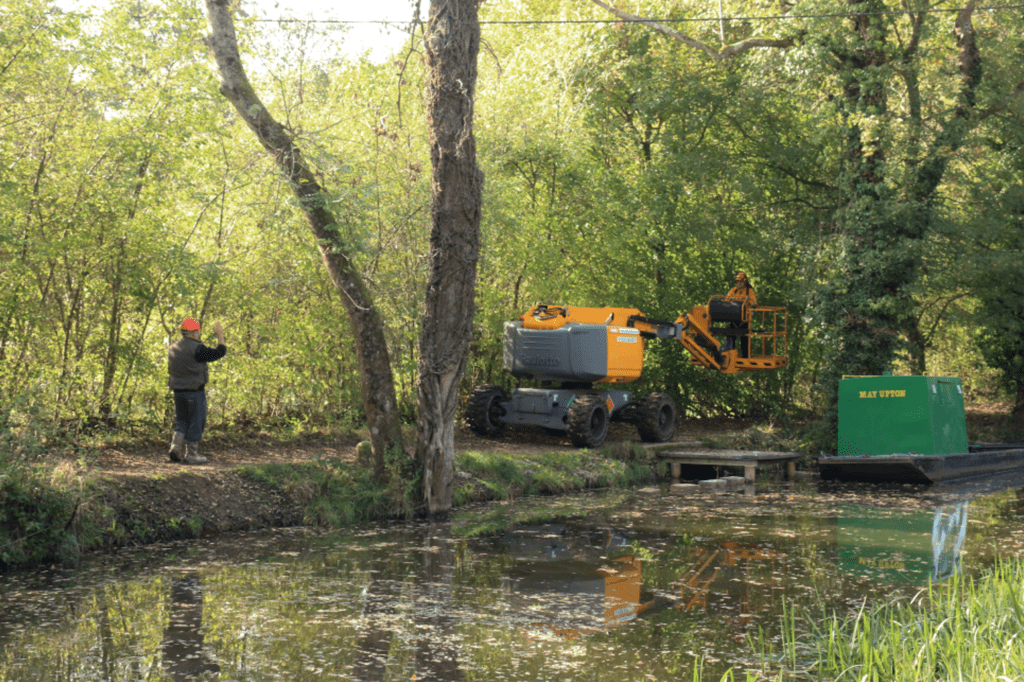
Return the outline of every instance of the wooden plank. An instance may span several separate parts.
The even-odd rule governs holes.
[[[795,480],[795,473],[796,460],[801,457],[801,453],[789,452],[771,452],[728,450],[681,450],[668,449],[655,452],[656,456],[670,462],[673,479],[678,480],[681,475],[681,464],[744,467],[744,477],[747,483],[754,483],[756,479],[756,467],[762,464],[786,463],[786,480]]]
[[[635,443],[648,451],[657,453],[663,451],[675,449],[693,449],[701,447],[701,441],[673,441],[675,442],[657,443]]]
[[[800,458],[802,453],[788,452],[771,452],[728,450],[671,450],[667,449],[655,452],[657,457],[674,461],[684,461],[694,463],[704,463],[694,461],[700,459],[714,459],[716,464],[720,462],[742,462],[751,461],[759,463],[770,463],[783,462]]]

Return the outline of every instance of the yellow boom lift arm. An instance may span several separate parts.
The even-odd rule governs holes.
[[[639,309],[610,307],[596,308],[537,305],[520,317],[524,329],[556,330],[570,323],[605,325],[619,334],[624,329],[637,329],[641,339],[674,338],[690,353],[692,364],[716,370],[727,374],[783,368],[787,365],[787,337],[788,313],[785,307],[751,306],[746,299],[731,299],[725,296],[713,296],[706,305],[696,306],[672,322],[649,320]],[[624,383],[638,379],[642,368],[643,342],[635,345],[609,344],[609,369],[618,368],[616,373],[610,373],[605,383]]]

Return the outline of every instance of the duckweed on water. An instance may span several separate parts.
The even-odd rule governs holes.
[[[153,546],[89,560],[80,572],[54,569],[2,576],[0,591],[6,607],[0,617],[0,679],[107,678],[110,670],[137,670],[147,678],[186,664],[220,668],[223,679],[274,680],[374,679],[647,682],[655,680],[751,682],[883,679],[1022,679],[1016,644],[1023,620],[1019,603],[1023,571],[1008,562],[1024,555],[1024,496],[1013,489],[971,500],[962,544],[934,543],[935,529],[945,530],[949,500],[901,490],[880,491],[851,505],[851,493],[792,487],[747,494],[716,494],[713,503],[674,496],[636,496],[621,490],[553,498],[512,496],[462,510],[446,521],[365,524],[334,533],[292,528]],[[975,581],[943,582],[928,590],[928,574],[950,575],[945,567],[958,566]],[[916,570],[916,555],[934,558],[936,548],[950,555],[924,574]],[[493,513],[493,533],[475,537],[482,516]]]

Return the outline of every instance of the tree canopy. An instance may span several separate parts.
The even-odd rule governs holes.
[[[705,6],[655,1],[639,7],[534,0],[480,5],[481,39],[474,117],[477,162],[484,174],[472,346],[462,385],[513,382],[502,372],[501,325],[536,303],[637,307],[655,319],[670,319],[728,288],[737,269],[749,272],[761,303],[788,307],[790,367],[737,379],[694,367],[676,343],[651,344],[639,390],[667,391],[688,417],[827,412],[838,376],[887,370],[962,376],[968,397],[1013,398],[1024,415],[1019,358],[1024,92],[1019,64],[1024,47],[1024,16],[1014,8],[823,0],[798,4]],[[325,243],[310,240],[301,205],[238,115],[222,106],[201,8],[189,3],[114,3],[106,10],[80,15],[43,0],[5,0],[0,9],[0,371],[3,432],[170,423],[163,357],[180,317],[225,321],[233,356],[213,373],[211,423],[227,425],[267,420],[359,426],[365,422],[355,339],[336,290],[320,263]],[[249,76],[311,163],[351,263],[378,308],[399,411],[409,421],[416,417],[420,327],[429,272],[430,178],[426,53],[417,35],[387,63],[342,54],[331,25],[238,17],[241,54],[259,66]]]

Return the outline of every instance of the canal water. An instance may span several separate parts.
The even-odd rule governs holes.
[[[451,521],[372,525],[341,533],[286,529],[147,548],[92,558],[75,570],[52,568],[0,577],[0,681],[263,680],[570,680],[691,680],[696,664],[710,681],[732,667],[740,680],[763,665],[753,649],[778,651],[784,613],[799,615],[797,626],[825,611],[847,613],[875,599],[908,598],[959,570],[973,575],[1005,557],[1024,554],[1024,481],[1000,480],[960,487],[887,487],[813,482],[758,484],[758,488],[684,498],[611,494],[507,502],[460,512]],[[469,529],[482,518],[506,520],[495,535],[468,537]],[[576,515],[560,519],[554,507]]]

